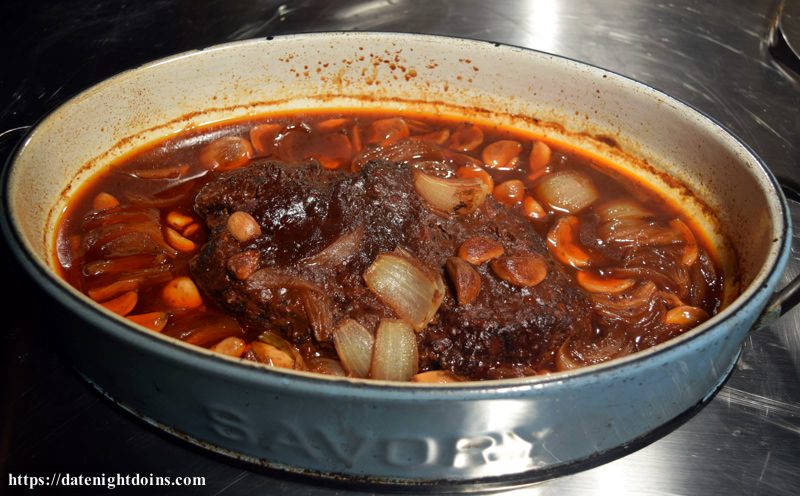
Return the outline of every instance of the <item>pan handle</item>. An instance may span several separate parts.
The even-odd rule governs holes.
[[[766,307],[753,328],[754,331],[770,325],[776,321],[783,315],[795,307],[800,301],[800,274],[794,274],[788,284],[773,294]],[[791,216],[792,228],[794,233],[792,243],[792,257],[796,260],[800,259],[793,253],[800,253],[800,202],[791,199],[787,199]]]

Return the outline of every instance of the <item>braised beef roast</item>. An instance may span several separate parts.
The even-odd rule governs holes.
[[[331,329],[344,318],[352,318],[373,331],[381,318],[398,318],[366,285],[363,275],[381,253],[401,253],[440,273],[448,288],[434,319],[417,334],[421,371],[440,368],[475,379],[530,375],[544,367],[552,367],[555,352],[568,336],[591,334],[590,305],[558,264],[552,261],[544,243],[527,220],[489,197],[477,210],[467,215],[436,213],[415,191],[409,165],[375,161],[366,163],[358,174],[325,170],[315,162],[293,166],[263,160],[220,175],[204,186],[196,197],[194,209],[206,221],[211,237],[190,264],[190,274],[205,294],[249,326],[279,331],[297,345],[330,350]],[[471,302],[459,304],[446,265],[466,239],[478,236],[500,243],[508,256],[535,254],[545,260],[548,275],[535,286],[517,286],[500,279],[487,262],[474,267],[481,279],[480,290]],[[230,215],[235,212],[247,212],[257,223],[261,233],[248,240],[238,241],[227,228]]]

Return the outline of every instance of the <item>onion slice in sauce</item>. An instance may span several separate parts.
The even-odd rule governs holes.
[[[399,317],[408,321],[416,331],[420,331],[432,320],[444,297],[444,284],[440,275],[424,266],[415,259],[395,253],[383,253],[378,256],[372,265],[368,268],[364,274],[365,281],[370,290],[385,304],[391,308]]]
[[[599,192],[590,178],[583,173],[575,170],[564,170],[545,175],[535,186],[534,190],[538,199],[544,202],[554,209],[573,214],[579,212],[594,203],[599,198]]]
[[[621,219],[642,219],[650,217],[654,214],[634,200],[628,199],[618,199],[605,202],[595,207],[595,212],[600,220],[606,222]]]
[[[310,257],[303,259],[301,263],[310,267],[321,265],[331,267],[338,267],[346,263],[357,250],[363,239],[364,233],[364,225],[360,225],[350,232],[341,236],[321,251]]]
[[[482,205],[489,193],[489,189],[483,181],[475,177],[455,178],[444,179],[416,170],[413,174],[414,186],[419,195],[431,206],[436,210],[446,213],[454,213],[466,215],[471,213]]]
[[[374,379],[392,381],[409,381],[416,373],[418,369],[418,353],[416,337],[410,325],[406,321],[385,319],[380,321],[376,334],[375,343],[370,371],[370,377]]]
[[[670,222],[670,227],[680,233],[685,243],[683,254],[681,258],[681,263],[687,267],[692,265],[697,261],[699,254],[698,247],[695,236],[685,223],[679,219],[675,219]]]
[[[372,358],[374,343],[374,338],[372,334],[360,324],[354,320],[348,319],[341,323],[333,332],[333,340],[335,348],[343,366],[351,376],[363,378],[368,376]]]
[[[303,306],[315,337],[318,342],[330,341],[333,325],[333,313],[327,295],[324,293],[307,289],[303,289],[301,294]]]

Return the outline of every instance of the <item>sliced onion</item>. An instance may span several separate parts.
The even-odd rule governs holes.
[[[471,123],[463,122],[453,132],[448,142],[448,147],[452,150],[459,152],[466,152],[474,150],[483,143],[484,133],[480,127]]]
[[[385,146],[369,147],[365,149],[357,155],[353,157],[352,164],[353,171],[358,172],[367,163],[374,160],[383,160],[392,162],[403,163],[412,165],[420,161],[445,161],[445,153],[440,147],[432,143],[416,139],[406,139]],[[353,148],[358,154],[359,147],[356,143],[356,133],[351,136],[353,144]]]
[[[333,333],[333,341],[338,355],[343,365],[350,375],[356,377],[368,377],[371,362],[374,344],[374,337],[369,331],[354,320],[348,319],[341,323]]]
[[[444,297],[444,284],[439,274],[425,267],[415,259],[392,253],[384,253],[377,256],[375,262],[364,272],[364,278],[369,289],[378,296],[381,301],[388,306],[400,317],[408,321],[416,331],[420,331],[432,320]]]
[[[573,170],[565,170],[545,175],[536,185],[534,190],[537,197],[554,209],[574,214],[586,208],[598,199],[599,193],[592,181],[586,174]]]
[[[665,246],[682,243],[684,239],[681,233],[676,230],[645,219],[631,218],[622,218],[602,223],[598,226],[597,235],[605,242],[623,247],[636,246]]]
[[[637,202],[630,199],[619,199],[605,202],[599,205],[594,209],[600,220],[604,222],[620,219],[643,219],[653,216],[652,212],[647,209]]]
[[[670,226],[675,230],[681,234],[685,244],[683,254],[681,258],[681,263],[688,267],[692,265],[697,261],[699,254],[697,242],[693,233],[686,224],[679,219],[675,219],[670,222]]]
[[[374,121],[371,125],[371,130],[372,134],[368,142],[371,144],[378,144],[382,146],[390,145],[408,137],[410,133],[408,126],[403,118],[387,118]]]
[[[364,226],[360,225],[351,232],[343,235],[317,254],[302,260],[301,263],[307,266],[318,266],[339,267],[346,263],[357,250],[363,240],[364,230]]]
[[[302,291],[301,296],[304,308],[315,337],[318,342],[330,341],[333,328],[333,315],[330,303],[326,295],[323,293],[306,289]]]
[[[254,340],[250,345],[250,350],[258,362],[274,367],[293,369],[297,365],[292,355],[272,345]]]
[[[95,277],[114,274],[164,265],[167,261],[165,255],[135,255],[126,257],[110,259],[100,259],[84,264],[82,268],[82,275],[89,277]]]
[[[297,349],[281,336],[272,331],[266,331],[259,335],[255,343],[259,342],[267,344],[284,353],[291,356],[295,368],[300,369],[304,369],[305,367],[304,361]]]
[[[658,290],[655,284],[651,281],[645,281],[639,285],[618,294],[594,293],[589,295],[595,312],[601,324],[609,325],[622,323],[630,327],[643,327],[660,320],[666,308]]]
[[[575,341],[568,338],[561,346],[556,354],[555,364],[557,369],[561,371],[599,363],[630,354],[636,351],[634,345],[622,334],[611,332],[605,336],[592,342]]]
[[[145,169],[130,171],[126,173],[132,177],[140,179],[155,179],[159,180],[166,179],[178,179],[185,175],[190,169],[189,165],[185,164],[180,164],[182,165],[168,167],[164,167],[153,169]]]
[[[282,288],[291,289],[305,289],[322,292],[321,288],[310,282],[291,275],[285,274],[272,267],[267,267],[258,270],[251,274],[247,279],[246,284],[248,290],[257,290]]]
[[[307,360],[306,365],[309,371],[332,376],[343,377],[347,375],[347,374],[340,361],[328,358],[316,358]]]
[[[414,186],[419,195],[436,210],[446,213],[454,213],[465,215],[471,213],[482,205],[489,193],[489,189],[483,181],[477,178],[453,178],[447,179],[441,178],[415,170],[413,176]]]
[[[208,170],[216,170],[214,169],[227,170],[234,169],[244,165],[253,157],[253,150],[249,141],[243,138],[236,136],[226,136],[206,144],[200,149],[198,158],[201,165]]]
[[[392,381],[409,381],[416,373],[418,369],[418,353],[416,337],[410,325],[406,321],[385,319],[380,321],[376,334],[371,366],[370,371],[370,377],[374,379]]]
[[[445,128],[435,131],[434,131],[419,135],[413,137],[412,139],[420,140],[440,145],[444,144],[450,136],[450,131]]]

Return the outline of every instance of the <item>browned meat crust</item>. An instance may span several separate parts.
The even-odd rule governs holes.
[[[431,211],[414,189],[408,166],[371,161],[357,174],[323,170],[314,163],[298,166],[262,161],[219,176],[206,185],[195,198],[195,211],[204,218],[212,234],[190,266],[192,276],[208,297],[252,327],[278,330],[294,343],[312,348],[329,339],[330,328],[343,318],[354,318],[373,331],[378,319],[397,317],[366,287],[362,275],[380,253],[401,249],[447,278],[444,266],[468,237],[481,236],[501,242],[508,255],[537,253],[547,259],[548,275],[540,284],[529,288],[515,287],[497,278],[486,263],[476,268],[481,277],[481,290],[474,302],[459,307],[450,286],[435,319],[419,334],[420,370],[442,368],[470,378],[492,378],[532,374],[552,362],[554,353],[567,336],[591,333],[590,306],[562,269],[550,259],[542,239],[524,218],[489,198],[479,209],[467,216],[438,214]],[[226,229],[227,218],[236,210],[250,213],[261,226],[262,235],[253,241],[240,243]]]

